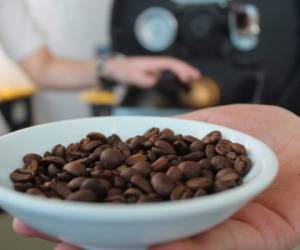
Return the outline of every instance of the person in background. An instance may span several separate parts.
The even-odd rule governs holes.
[[[71,89],[75,89],[91,87],[97,84],[100,77],[105,77],[111,80],[122,83],[135,85],[144,88],[150,88],[154,86],[161,71],[165,70],[169,70],[175,73],[184,83],[200,77],[200,73],[197,69],[186,63],[177,59],[169,57],[124,57],[114,56],[106,59],[96,58],[79,61],[58,57],[51,52],[47,45],[46,39],[47,35],[39,29],[39,24],[32,17],[30,11],[25,1],[15,0],[0,0],[0,42],[7,54],[15,61],[19,63],[24,70],[40,88]]]
[[[183,119],[198,120],[214,123],[240,130],[258,138],[271,147],[278,156],[280,167],[278,175],[272,185],[228,220],[206,232],[190,238],[150,248],[150,250],[290,250],[297,246],[300,242],[300,213],[299,209],[300,203],[300,156],[299,152],[300,144],[300,118],[294,114],[288,111],[278,107],[254,105],[231,105],[220,107],[197,111],[193,113],[182,116]],[[15,219],[14,224],[14,228],[17,233],[23,235],[51,240],[57,243],[55,250],[78,250],[78,248],[67,245],[40,233],[30,228],[20,221]]]

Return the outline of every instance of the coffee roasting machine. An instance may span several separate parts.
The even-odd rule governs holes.
[[[220,94],[217,104],[242,103],[261,103],[279,105],[294,111],[300,115],[300,103],[298,95],[300,95],[300,6],[299,0],[247,0],[125,0],[114,0],[111,22],[112,50],[128,55],[166,55],[180,58],[196,66],[213,83],[218,86]],[[141,96],[143,100],[151,91],[147,91],[131,88],[124,101],[124,105],[139,105],[140,99],[134,97]],[[180,107],[180,103],[175,104]]]

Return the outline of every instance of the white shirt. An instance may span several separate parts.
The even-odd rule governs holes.
[[[6,53],[12,58],[17,61],[22,60],[29,56],[42,46],[46,46],[55,54],[59,56],[80,59],[85,59],[90,57],[95,53],[95,49],[100,45],[107,45],[109,42],[109,21],[111,4],[112,0],[61,0],[57,1],[49,0],[0,0],[0,42]]]

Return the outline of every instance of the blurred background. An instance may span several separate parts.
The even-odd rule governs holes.
[[[278,105],[300,114],[300,102],[298,96],[300,92],[300,5],[298,0],[248,0],[93,0],[86,1],[79,0],[0,0],[0,135],[26,127],[47,122],[92,116],[109,115],[172,115],[207,107],[235,103],[260,103]],[[124,87],[119,78],[102,75],[102,67],[109,58],[119,60],[136,55],[141,56],[170,56],[180,59],[201,71],[202,77],[185,83],[172,71],[163,71],[158,75],[156,84],[153,88],[145,90],[135,84]],[[21,238],[15,235],[10,228],[11,218],[3,213],[0,216],[1,249],[51,249],[51,245],[37,240]],[[88,81],[89,65],[94,65],[98,82]],[[52,63],[47,71],[39,71],[39,66],[45,62],[45,58]],[[65,88],[57,87],[60,82],[72,85]]]

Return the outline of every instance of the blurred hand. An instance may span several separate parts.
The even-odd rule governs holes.
[[[200,72],[192,66],[180,60],[174,58],[168,57],[158,57],[140,56],[138,57],[129,57],[122,59],[112,58],[108,60],[105,69],[105,73],[108,77],[117,82],[122,82],[135,85],[144,88],[151,88],[157,83],[160,73],[165,70],[169,70],[176,74],[182,82],[188,82],[192,80],[197,79],[201,76]]]
[[[274,150],[278,157],[280,162],[280,169],[279,174],[272,186],[227,221],[203,234],[184,240],[163,245],[152,247],[151,250],[232,250],[286,250],[291,249],[300,243],[300,214],[299,210],[300,204],[300,118],[289,112],[280,108],[268,106],[246,105],[233,105],[222,107],[209,109],[188,114],[181,118],[205,121],[222,125],[240,130],[256,137],[266,143]],[[44,238],[47,237],[31,229],[18,220],[14,220],[14,228],[17,233],[24,235]],[[55,250],[76,250],[76,248],[63,244],[59,244]]]

